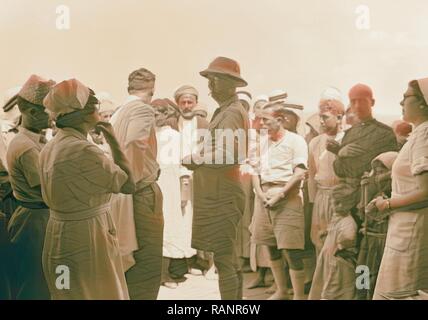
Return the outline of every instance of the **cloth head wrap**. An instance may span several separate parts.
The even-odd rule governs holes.
[[[180,87],[175,91],[174,96],[175,102],[176,100],[177,104],[181,96],[189,94],[190,95],[192,95],[196,97],[196,99],[198,98],[199,94],[197,90],[197,89],[192,86],[188,85],[184,85]]]

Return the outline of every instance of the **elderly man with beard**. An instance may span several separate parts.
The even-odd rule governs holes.
[[[246,86],[247,82],[241,77],[239,64],[234,60],[223,57],[218,57],[200,74],[209,79],[209,88],[213,98],[219,105],[215,112],[209,125],[202,154],[194,154],[183,159],[183,163],[188,169],[193,170],[194,186],[194,208],[192,246],[197,249],[213,252],[214,263],[218,271],[220,292],[222,300],[242,300],[242,277],[237,256],[236,248],[237,230],[240,220],[245,208],[245,194],[240,177],[240,164],[244,162],[246,157],[246,137],[249,127],[248,115],[236,94],[236,88]],[[232,141],[226,138],[226,144],[221,133],[234,135]],[[243,147],[240,142],[244,143],[245,152],[241,152]],[[240,139],[243,133],[245,139]]]
[[[181,158],[191,155],[196,150],[198,142],[198,130],[206,130],[209,125],[205,115],[201,112],[202,108],[198,106],[198,100],[199,94],[196,88],[190,85],[182,85],[174,92],[174,98],[179,110],[180,114],[178,118],[178,130],[181,135]],[[193,187],[193,172],[182,165],[180,172],[181,205],[185,222],[185,227],[190,233],[189,241],[186,245],[191,246],[191,233],[193,213],[193,201],[192,197]],[[209,253],[198,251],[197,256],[189,257],[187,261],[189,272],[194,272],[194,269],[199,269],[203,272],[208,271],[212,259]]]

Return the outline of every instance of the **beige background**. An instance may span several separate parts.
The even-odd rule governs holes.
[[[401,112],[399,102],[409,80],[428,75],[428,18],[428,0],[370,0],[362,1],[346,0],[300,1],[278,0],[122,0],[36,0],[0,0],[0,38],[2,43],[0,57],[0,92],[22,83],[33,73],[59,80],[69,77],[76,77],[97,91],[106,91],[111,93],[116,103],[120,103],[126,95],[127,74],[134,69],[145,66],[158,76],[156,97],[171,97],[175,87],[185,83],[195,84],[201,93],[201,100],[213,110],[215,103],[208,97],[207,81],[198,74],[215,56],[224,55],[239,60],[243,75],[250,84],[248,88],[255,96],[279,88],[286,89],[292,101],[304,104],[308,112],[315,111],[319,95],[325,86],[334,85],[346,93],[354,83],[363,82],[373,86],[378,103],[376,108],[379,118],[390,119],[383,114],[389,114],[397,118]],[[69,5],[71,12],[71,29],[67,31],[56,30],[56,5]],[[370,7],[371,30],[358,30],[355,25],[357,17],[355,10],[361,3]]]

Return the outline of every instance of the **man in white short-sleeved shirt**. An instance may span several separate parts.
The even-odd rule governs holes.
[[[294,300],[304,299],[304,284],[305,278],[304,267],[301,255],[305,245],[304,226],[304,216],[302,199],[300,193],[300,186],[306,172],[308,156],[308,148],[304,138],[284,128],[289,112],[284,102],[278,101],[265,106],[261,115],[261,128],[267,130],[269,137],[269,146],[261,149],[260,176],[254,176],[253,182],[256,194],[261,199],[255,209],[254,218],[255,227],[252,237],[252,242],[258,245],[265,245],[269,247],[271,263],[271,268],[277,287],[277,292],[269,299],[280,300],[288,299],[286,275],[284,271],[284,257],[287,261],[290,269],[290,276],[294,291]]]

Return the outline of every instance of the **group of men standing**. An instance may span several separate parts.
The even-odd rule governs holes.
[[[344,131],[345,108],[338,91],[324,93],[319,104],[320,134],[308,142],[296,132],[298,117],[295,105],[288,104],[283,97],[264,101],[251,120],[245,104],[237,95],[237,88],[246,86],[237,61],[219,56],[200,74],[207,79],[211,96],[219,104],[209,123],[198,109],[198,91],[190,86],[182,86],[175,93],[174,100],[177,114],[172,116],[162,108],[163,102],[151,105],[157,77],[144,67],[133,72],[128,77],[128,98],[114,113],[110,121],[118,144],[127,160],[135,183],[135,190],[126,194],[118,192],[111,197],[109,213],[114,224],[111,234],[118,248],[130,299],[153,300],[157,298],[165,266],[164,226],[173,233],[174,226],[163,220],[170,214],[165,211],[170,194],[163,192],[157,181],[161,175],[156,127],[160,117],[169,118],[171,127],[180,132],[182,139],[180,182],[180,204],[183,215],[190,214],[183,236],[189,239],[184,246],[189,249],[212,253],[218,275],[221,298],[227,300],[242,300],[243,279],[237,249],[237,235],[241,219],[248,206],[249,193],[243,185],[241,166],[249,163],[253,166],[252,191],[255,195],[252,216],[252,244],[268,247],[271,269],[277,288],[271,299],[288,299],[287,265],[295,299],[305,299],[305,284],[307,276],[304,260],[304,251],[308,246],[306,207],[311,207],[310,239],[315,247],[317,261],[309,299],[353,299],[355,295],[355,269],[360,239],[359,231],[365,217],[361,215],[361,182],[365,173],[371,171],[373,160],[384,153],[397,151],[397,141],[392,129],[371,116],[375,102],[371,88],[360,83],[349,90],[350,109],[357,119],[348,130]],[[87,298],[84,288],[78,294],[65,295],[49,292],[42,267],[42,256],[49,209],[41,189],[39,156],[44,144],[41,133],[50,123],[44,100],[55,83],[33,75],[9,104],[18,104],[22,119],[18,132],[7,150],[7,173],[18,206],[9,221],[8,230],[15,272],[12,295],[18,299]],[[238,134],[229,142],[215,133],[221,130],[245,132],[247,141],[249,129],[257,130],[258,151],[253,159],[243,156]],[[106,297],[100,288],[91,288],[91,298]],[[306,180],[309,204],[303,201],[302,184]],[[199,141],[198,129],[208,132],[203,141]],[[268,133],[267,146],[262,146],[262,133]],[[54,245],[62,239],[50,239],[50,246]],[[196,252],[192,251],[184,258],[190,258]],[[97,270],[91,270],[93,277],[97,277]],[[261,161],[266,154],[267,163]],[[97,259],[96,251],[91,257]]]

